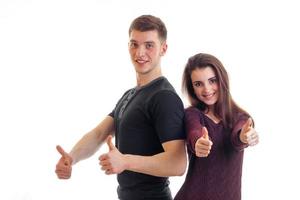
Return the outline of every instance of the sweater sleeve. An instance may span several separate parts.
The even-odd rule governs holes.
[[[248,144],[243,143],[240,139],[240,136],[241,130],[243,126],[246,122],[248,118],[248,116],[246,115],[240,115],[238,119],[233,128],[231,135],[231,142],[235,150],[236,149],[237,151],[241,151],[245,148],[248,147]]]
[[[202,137],[202,133],[201,131],[203,127],[203,126],[201,123],[201,111],[194,107],[190,107],[185,110],[185,126],[187,137],[187,146],[190,151],[195,154],[195,145],[197,140],[201,137]]]

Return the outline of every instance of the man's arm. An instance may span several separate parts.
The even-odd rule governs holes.
[[[72,169],[72,165],[73,165],[79,161],[87,158],[94,154],[99,148],[108,135],[113,133],[114,131],[114,122],[112,117],[108,116],[98,125],[98,126],[91,131],[84,135],[82,139],[78,141],[76,145],[75,145],[70,153],[66,153],[60,146],[57,146],[57,149],[61,156],[56,166],[56,170],[55,171],[59,179],[69,179],[71,176]]]
[[[114,174],[123,172],[124,170],[128,170],[160,177],[179,176],[183,175],[185,171],[187,163],[185,144],[185,140],[174,140],[167,142],[163,143],[164,152],[151,156],[143,156],[127,154],[123,155],[118,150],[112,143],[110,137],[107,142],[109,148],[109,152],[100,156],[99,158],[102,169],[108,174]]]
[[[162,144],[163,148],[164,148],[164,152],[151,156],[125,155],[127,162],[127,169],[133,171],[141,173],[149,174],[155,176],[165,177],[172,176],[180,176],[184,174],[186,168],[187,162],[185,146],[184,140],[175,140],[167,142]]]
[[[113,134],[114,130],[114,122],[112,117],[108,116],[103,120],[103,121],[92,130],[83,136],[76,144],[72,149],[70,153],[71,158],[72,157],[73,161],[72,163],[73,165],[79,161],[88,158],[94,154],[105,140],[108,136],[109,134]]]

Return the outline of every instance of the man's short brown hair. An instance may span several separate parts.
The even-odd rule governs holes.
[[[150,15],[143,15],[134,19],[130,26],[129,31],[129,36],[133,30],[141,31],[142,32],[156,30],[158,33],[159,37],[162,42],[166,41],[167,37],[167,30],[165,25],[161,19],[157,17]]]

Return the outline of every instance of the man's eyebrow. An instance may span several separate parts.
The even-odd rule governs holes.
[[[143,43],[154,43],[156,42],[149,40],[151,41],[146,41]],[[133,39],[132,39],[128,42],[136,42],[137,44],[137,41]]]

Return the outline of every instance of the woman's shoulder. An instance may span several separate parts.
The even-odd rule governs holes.
[[[197,115],[204,116],[205,114],[201,110],[194,106],[190,106],[186,108],[185,109],[185,114],[188,115]]]
[[[246,121],[250,116],[248,113],[244,112],[240,112],[242,111],[238,112],[235,112],[234,115],[234,119],[235,123],[238,123],[240,121]]]
[[[193,106],[189,106],[185,108],[185,112],[201,112],[197,107]]]

